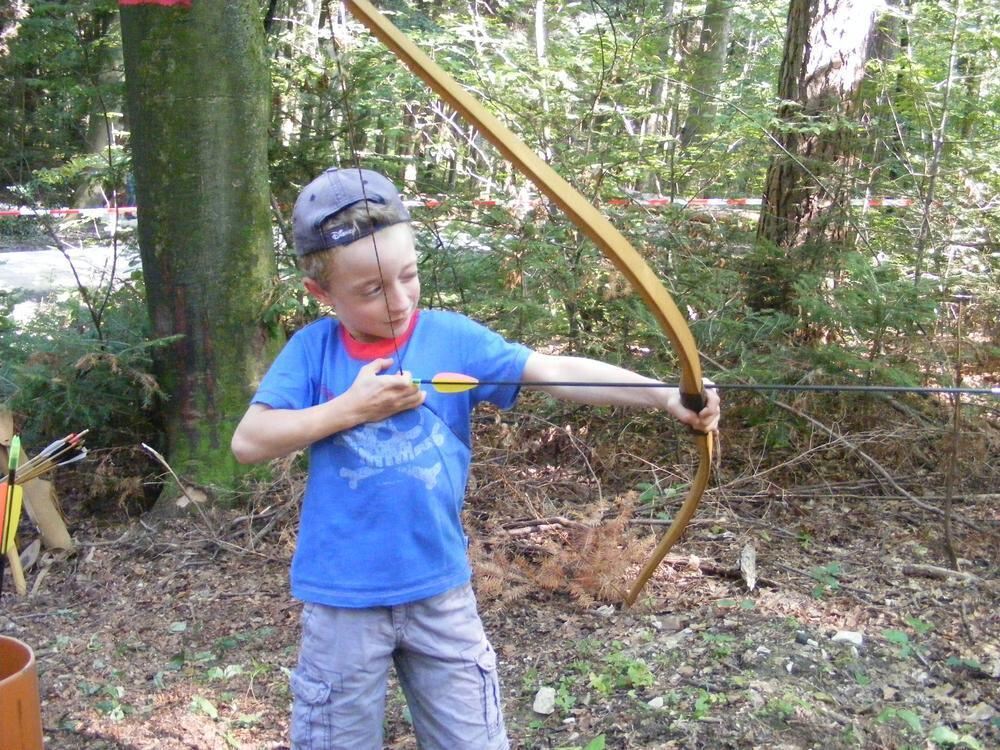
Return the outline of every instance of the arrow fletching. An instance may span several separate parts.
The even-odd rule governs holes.
[[[418,385],[428,385],[438,392],[448,394],[452,394],[459,393],[471,390],[480,384],[476,378],[465,374],[446,372],[436,374],[432,379],[414,379],[414,383]]]
[[[8,480],[0,485],[0,490],[4,499],[2,508],[0,508],[0,555],[4,555],[14,542],[15,537],[21,513],[23,492],[21,487],[16,485],[17,473],[21,453],[19,436],[14,436],[11,441],[9,452],[8,475]]]
[[[86,457],[87,453],[83,439],[90,430],[84,430],[78,433],[73,433],[61,439],[54,441],[47,446],[38,454],[16,468],[16,474],[13,470],[8,476],[3,478],[9,484],[22,485],[51,471],[56,468],[77,462]],[[20,447],[18,439],[18,463],[20,460]],[[15,444],[12,439],[12,449]]]
[[[14,542],[21,515],[23,500],[23,488],[19,485],[11,486],[4,481],[0,486],[5,498],[4,508],[0,512],[2,535],[0,539],[0,555],[5,555]]]
[[[12,480],[20,463],[21,451],[20,437],[16,435],[11,440],[9,451],[9,461],[8,465],[9,475]]]
[[[46,474],[58,467],[67,465],[82,460],[87,454],[83,439],[89,430],[85,430],[79,433],[72,434],[47,446],[40,454],[21,467],[17,477],[18,484],[22,484]]]

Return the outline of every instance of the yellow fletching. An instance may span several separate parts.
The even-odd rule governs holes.
[[[416,380],[415,383],[431,385],[436,391],[442,393],[461,393],[475,388],[479,383],[477,379],[468,375],[457,373],[442,372],[430,379]]]
[[[0,554],[5,554],[14,542],[21,513],[23,488],[15,483],[11,492],[6,481],[0,484],[0,490],[3,494],[3,505],[0,509]]]

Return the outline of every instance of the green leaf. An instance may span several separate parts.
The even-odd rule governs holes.
[[[886,723],[892,720],[896,715],[897,711],[895,708],[887,707],[880,712],[876,718],[876,721],[880,723]]]
[[[883,638],[884,637],[891,643],[902,646],[909,645],[910,640],[908,634],[904,631],[892,629],[882,631]]]
[[[920,716],[913,711],[908,709],[901,709],[897,711],[897,717],[901,720],[914,732],[922,733],[923,731],[922,722]]]
[[[970,670],[982,671],[982,666],[977,659],[968,659],[955,656],[952,656],[947,659],[946,664],[950,667],[955,668],[972,669]]]
[[[969,748],[972,750],[983,750],[982,744],[972,736],[967,734],[960,735],[949,727],[943,726],[939,726],[934,728],[930,734],[929,739],[935,744],[947,747],[960,746]]]
[[[201,713],[214,720],[219,717],[219,713],[217,707],[209,700],[201,696],[195,696],[191,702],[191,708],[196,712]]]
[[[903,619],[914,629],[918,635],[925,635],[934,628],[934,625],[915,617],[909,616]]]

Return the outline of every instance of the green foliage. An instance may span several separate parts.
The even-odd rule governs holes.
[[[825,594],[836,592],[840,587],[840,582],[839,577],[842,572],[842,566],[837,562],[832,562],[825,565],[813,567],[809,572],[811,577],[817,581],[817,585],[813,589],[812,593],[815,598],[822,598]]]
[[[87,0],[72,3],[31,1],[31,12],[18,22],[9,39],[9,53],[4,55],[0,49],[0,96],[7,105],[0,110],[0,172],[4,177],[0,200],[10,200],[2,195],[12,184],[25,185],[35,179],[42,168],[62,169],[82,151],[88,120],[96,112],[122,113],[123,81],[107,76],[107,51],[118,49],[120,44],[116,26],[118,4],[110,0]],[[68,202],[75,186],[64,182],[49,198],[56,204]]]
[[[109,151],[98,154],[83,154],[75,156],[60,164],[37,170],[30,181],[21,186],[22,194],[26,197],[44,196],[49,202],[64,195],[67,203],[72,202],[70,197],[76,189],[94,188],[109,196],[117,191],[124,205],[125,187],[131,167],[131,155],[119,146],[114,146]]]
[[[981,750],[984,746],[970,734],[960,734],[949,727],[943,726],[938,726],[933,729],[928,738],[935,746],[946,748],[967,748],[970,750]]]
[[[127,717],[135,713],[137,709],[124,701],[126,690],[121,685],[108,683],[103,684],[83,683],[79,686],[82,693],[96,697],[94,706],[99,712],[114,722],[121,722]]]
[[[609,695],[619,689],[631,689],[649,687],[655,683],[655,678],[649,667],[643,660],[634,658],[618,649],[604,658],[604,667],[599,671],[594,671],[589,674],[589,686],[603,695]]]
[[[687,52],[698,43],[700,6],[664,16],[661,4],[544,4],[548,33],[543,61],[533,44],[535,3],[511,2],[471,14],[464,3],[385,3],[397,24],[621,227],[677,299],[703,352],[734,381],[918,384],[953,369],[929,343],[948,321],[953,292],[968,294],[966,361],[990,362],[997,354],[1000,213],[992,209],[1000,189],[1000,119],[1000,67],[997,8],[972,3],[956,21],[954,3],[917,3],[905,18],[888,18],[885,31],[900,44],[871,62],[852,122],[833,117],[797,123],[801,135],[845,133],[853,153],[834,164],[848,197],[887,196],[914,199],[911,208],[844,208],[842,232],[791,250],[756,240],[753,213],[699,213],[686,208],[611,207],[608,200],[660,193],[676,196],[759,196],[768,164],[779,153],[769,136],[790,125],[779,117],[775,83],[783,52],[783,5],[753,1],[735,6],[725,74],[713,89],[717,111],[698,142],[681,149],[677,138],[693,98]],[[407,193],[441,195],[442,208],[415,208],[425,305],[460,310],[529,345],[590,355],[668,378],[677,364],[654,320],[612,267],[554,208],[537,204],[527,182],[358,25],[298,18],[292,8],[269,31],[272,80],[271,181],[283,233],[298,189],[326,166],[361,161],[403,183]],[[114,0],[63,3],[35,0],[0,52],[0,91],[9,105],[0,112],[0,171],[7,200],[61,204],[86,182],[118,190],[129,167],[127,141],[122,137],[107,154],[87,154],[86,135],[97,111],[121,113],[122,85],[108,64],[120,48]],[[101,342],[79,308],[58,310],[22,331],[0,322],[1,390],[38,436],[88,423],[108,431],[111,442],[149,433],[154,384],[147,378],[151,343],[145,341],[141,300],[113,297],[120,328]],[[321,312],[302,290],[284,234],[277,234],[281,276],[264,308],[265,323],[292,331]],[[780,450],[796,446],[792,418],[757,398],[738,412],[744,424],[761,430],[766,448]],[[660,515],[673,488],[639,487],[651,513]],[[524,199],[524,210],[471,206],[476,198]],[[0,238],[21,239],[28,224],[0,221]],[[819,567],[817,591],[833,591],[838,573]],[[11,300],[0,295],[0,309],[9,313]]]
[[[887,629],[882,632],[883,637],[889,642],[897,646],[897,655],[902,658],[908,658],[916,652],[916,647],[911,641],[909,635],[904,631],[896,629]]]
[[[711,646],[712,653],[716,658],[723,659],[729,657],[731,654],[736,640],[734,636],[727,634],[705,632],[701,634],[702,639]]]
[[[715,694],[703,688],[696,692],[693,704],[692,719],[696,720],[700,720],[706,717],[714,705],[725,702],[725,696]]]
[[[786,693],[783,696],[770,698],[767,702],[764,708],[764,713],[773,717],[782,723],[786,722],[793,717],[797,709],[801,704],[801,700],[796,697]]]
[[[892,721],[897,721],[903,724],[912,733],[919,734],[923,734],[923,727],[921,718],[917,713],[909,709],[904,709],[891,707],[887,707],[881,711],[877,718],[879,722],[884,723]]]
[[[574,678],[560,678],[556,691],[555,705],[564,715],[568,715],[577,703],[577,698],[573,691],[576,680]]]
[[[0,397],[15,413],[27,444],[43,445],[63,435],[90,427],[89,444],[110,447],[153,441],[157,432],[152,422],[155,400],[162,396],[151,372],[151,349],[165,342],[152,342],[143,337],[145,310],[138,288],[128,285],[113,291],[104,324],[103,338],[98,338],[88,313],[75,299],[46,301],[32,320],[18,328],[0,328]]]

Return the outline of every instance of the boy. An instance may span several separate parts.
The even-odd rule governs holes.
[[[420,293],[417,258],[409,215],[394,186],[381,174],[361,169],[328,169],[302,191],[293,210],[294,239],[306,290],[337,313],[297,331],[270,368],[231,441],[240,462],[261,462],[308,447],[309,473],[291,572],[292,595],[304,602],[300,656],[293,674],[292,746],[297,749],[380,750],[388,668],[393,662],[411,713],[418,742],[423,750],[497,750],[509,747],[502,717],[495,656],[477,614],[460,515],[471,455],[470,412],[480,400],[511,408],[519,391],[514,385],[483,385],[456,395],[421,390],[401,368],[404,364],[421,379],[443,371],[463,373],[484,381],[526,381],[645,382],[649,379],[595,360],[540,354],[510,342],[458,313],[418,309]],[[661,408],[697,430],[715,430],[719,414],[718,397],[710,389],[707,406],[698,415],[683,408],[675,388],[612,388],[595,386],[542,388],[553,396],[586,403]]]

